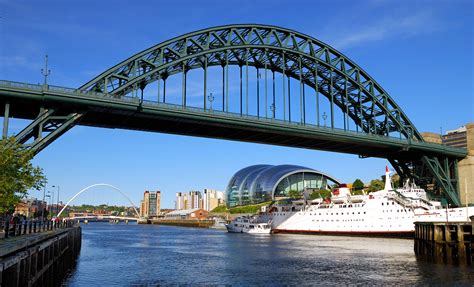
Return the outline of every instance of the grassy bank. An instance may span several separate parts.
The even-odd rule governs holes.
[[[271,202],[270,201],[255,205],[250,205],[234,207],[229,209],[225,206],[221,206],[217,207],[210,212],[214,213],[220,213],[241,214],[254,214],[260,211],[262,206],[265,206],[270,204]]]

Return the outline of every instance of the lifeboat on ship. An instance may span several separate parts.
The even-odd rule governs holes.
[[[334,203],[345,203],[347,202],[349,197],[350,197],[350,191],[346,184],[340,184],[339,186],[332,191],[331,201]]]

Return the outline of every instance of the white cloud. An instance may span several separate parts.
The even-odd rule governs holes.
[[[362,25],[349,25],[330,34],[328,43],[338,49],[345,49],[363,44],[365,45],[370,42],[375,42],[398,37],[410,37],[439,30],[442,26],[438,23],[433,12],[424,10],[411,15],[396,16],[392,15],[383,17],[378,20],[366,22]]]

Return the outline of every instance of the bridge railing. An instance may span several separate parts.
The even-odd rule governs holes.
[[[312,128],[320,130],[326,130],[331,133],[338,132],[347,135],[347,133],[357,136],[361,135],[375,139],[388,139],[404,143],[408,141],[411,143],[422,143],[427,147],[439,148],[440,144],[432,143],[418,140],[414,138],[408,140],[399,136],[388,135],[382,135],[371,133],[367,133],[360,130],[353,130],[334,127],[328,127],[321,125],[317,125],[308,123],[294,122],[287,121],[271,117],[266,117],[214,110],[168,103],[146,100],[141,100],[137,97],[125,96],[117,96],[105,93],[95,92],[70,88],[51,85],[32,84],[12,81],[0,80],[0,86],[10,87],[30,90],[41,91],[45,90],[67,94],[75,94],[81,96],[94,97],[98,99],[102,99],[106,98],[118,101],[126,102],[146,106],[161,107],[173,110],[188,111],[201,114],[212,115],[223,117],[239,119],[245,119],[262,122],[305,128]],[[459,148],[444,146],[443,148],[448,151],[459,151]]]
[[[0,220],[0,239],[4,239],[12,237],[16,237],[25,235],[30,234],[38,233],[60,229],[72,227],[77,223],[72,220],[61,220],[57,221],[47,220],[43,221],[31,220],[20,222],[10,222],[10,220]]]

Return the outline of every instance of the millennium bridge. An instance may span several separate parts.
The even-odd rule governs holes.
[[[40,85],[7,81],[0,81],[0,111],[4,118],[3,137],[7,136],[9,118],[28,119],[32,122],[15,136],[16,141],[38,153],[75,125],[138,130],[251,142],[355,154],[361,157],[387,158],[401,178],[412,178],[422,186],[434,186],[434,193],[440,194],[452,205],[460,205],[457,175],[457,163],[467,155],[466,150],[425,142],[422,136],[390,95],[362,68],[334,48],[312,37],[296,31],[269,25],[242,24],[214,27],[186,34],[163,42],[136,54],[105,71],[78,88],[66,88],[44,84]]]
[[[75,220],[82,221],[86,220],[93,221],[139,221],[140,219],[141,218],[133,217],[122,216],[104,215],[86,215],[84,216],[78,216],[68,217],[65,219],[71,220]]]

